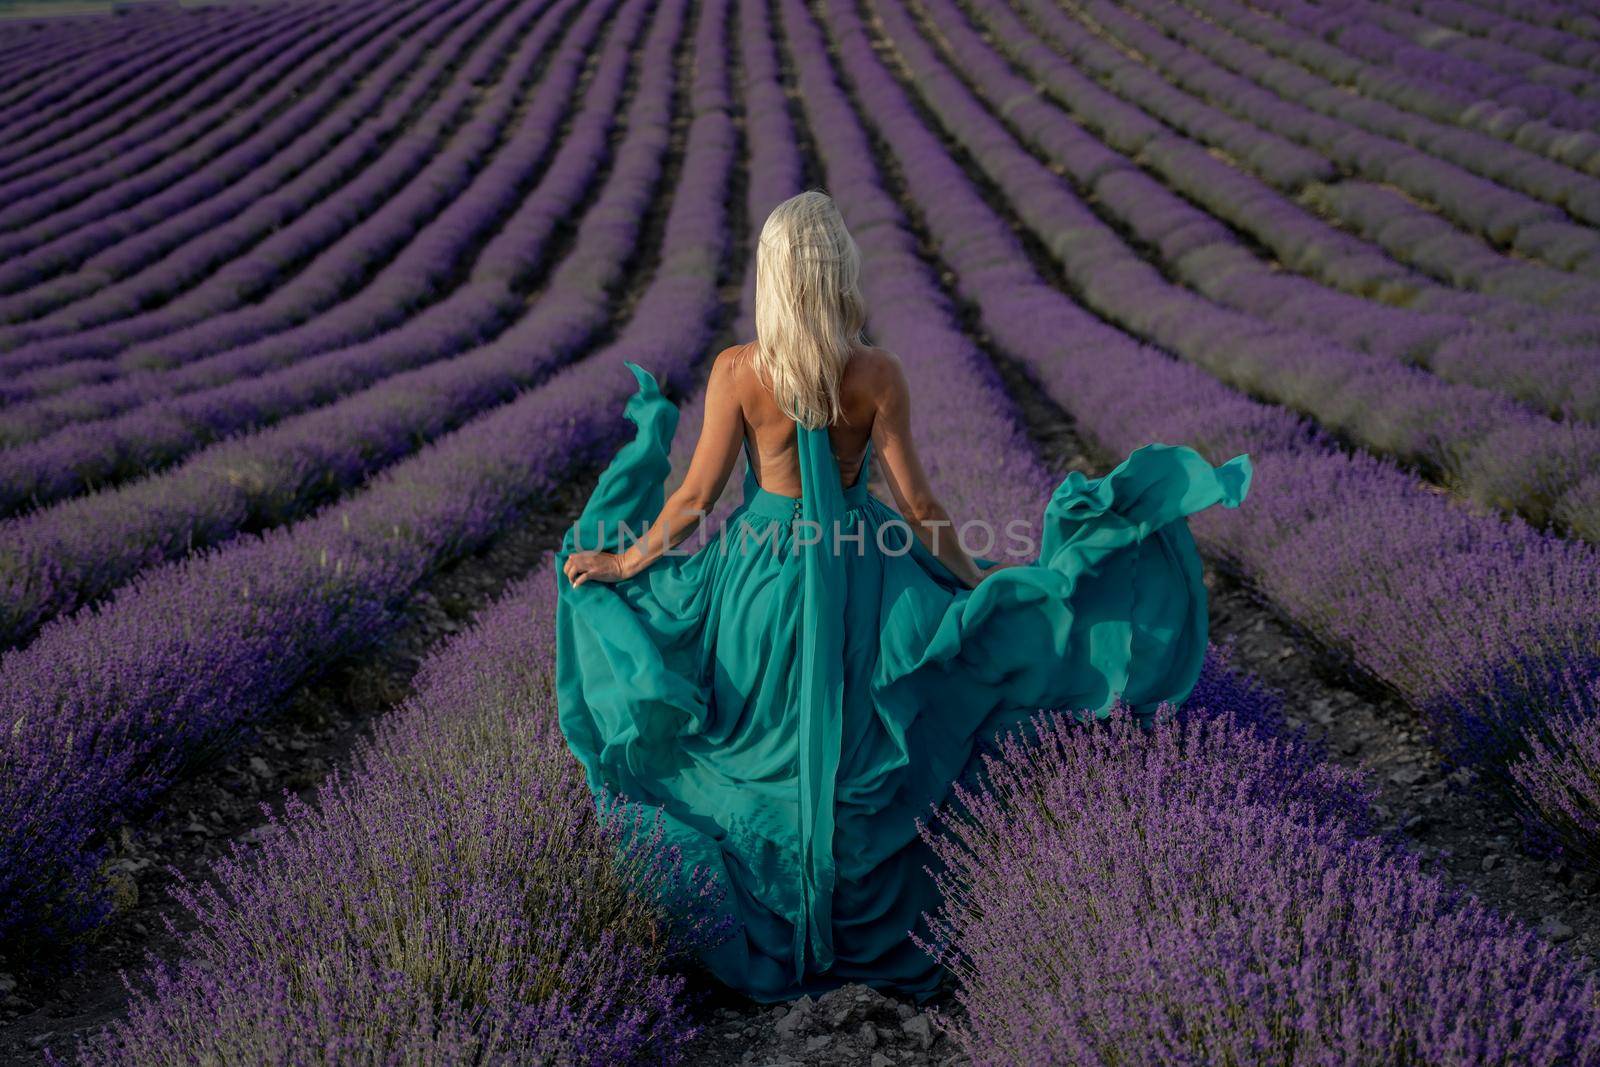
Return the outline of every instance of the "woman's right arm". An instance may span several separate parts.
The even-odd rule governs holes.
[[[575,589],[591,579],[606,582],[622,581],[640,573],[690,535],[718,501],[735,464],[743,438],[743,413],[733,376],[739,348],[727,348],[716,357],[708,380],[700,435],[682,484],[666,498],[661,511],[649,521],[643,536],[620,553],[601,551],[574,552],[564,563],[564,572]]]
[[[885,359],[873,432],[874,445],[882,461],[887,481],[899,509],[925,547],[961,581],[971,589],[982,580],[984,573],[960,544],[951,518],[933,491],[917,453],[912,436],[909,387],[899,358],[885,351]]]

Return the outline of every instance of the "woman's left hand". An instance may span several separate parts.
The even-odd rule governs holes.
[[[563,565],[563,571],[575,589],[590,579],[612,584],[629,577],[619,554],[600,551],[579,551],[569,556]]]

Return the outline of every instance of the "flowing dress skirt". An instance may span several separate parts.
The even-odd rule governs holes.
[[[1207,641],[1207,604],[1201,562],[1184,516],[1215,504],[1238,507],[1251,481],[1247,454],[1214,467],[1190,447],[1146,444],[1098,480],[1071,472],[1047,502],[1037,564],[1003,570],[968,591],[914,538],[902,516],[867,492],[867,464],[855,486],[843,488],[826,431],[797,426],[803,492],[797,499],[767,492],[746,471],[743,500],[718,537],[691,553],[668,555],[632,579],[573,588],[557,568],[557,693],[561,727],[598,800],[613,793],[663,811],[669,841],[720,879],[739,929],[701,960],[718,979],[760,1001],[780,1000],[854,981],[926,998],[939,984],[942,968],[907,936],[939,902],[917,826],[972,764],[979,741],[1052,707],[1105,715],[1118,696],[1138,713],[1185,700],[1197,681]],[[660,511],[678,413],[647,372],[629,363],[640,385],[626,409],[638,432],[609,465],[561,551],[624,547]]]

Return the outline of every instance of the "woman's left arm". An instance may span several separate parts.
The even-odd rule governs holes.
[[[562,569],[575,588],[589,580],[616,582],[637,575],[691,534],[718,501],[736,463],[743,435],[743,414],[734,380],[736,356],[742,345],[719,352],[708,378],[702,428],[688,469],[680,486],[667,498],[659,514],[648,525],[644,536],[623,552],[573,552]]]

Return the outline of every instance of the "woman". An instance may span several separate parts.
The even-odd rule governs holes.
[[[938,903],[916,824],[973,762],[975,744],[1044,707],[1108,712],[1116,696],[1142,711],[1186,698],[1198,678],[1207,632],[1205,586],[1185,515],[1219,502],[1232,508],[1244,499],[1252,471],[1246,454],[1214,468],[1190,448],[1148,444],[1100,480],[1072,473],[1049,500],[1036,563],[1005,566],[968,555],[916,454],[906,376],[895,355],[864,343],[859,253],[832,200],[808,191],[776,207],[758,243],[755,341],[720,352],[709,375],[702,432],[681,485],[662,502],[676,412],[643,369],[627,411],[639,431],[608,468],[558,558],[557,680],[560,723],[594,790],[664,809],[669,839],[720,878],[741,930],[702,959],[720,980],[766,1002],[858,981],[927,998],[937,989],[941,968],[907,936]],[[742,449],[747,457],[743,501],[716,538],[692,553],[679,549],[719,498]],[[867,493],[869,464],[875,454],[896,509]]]

